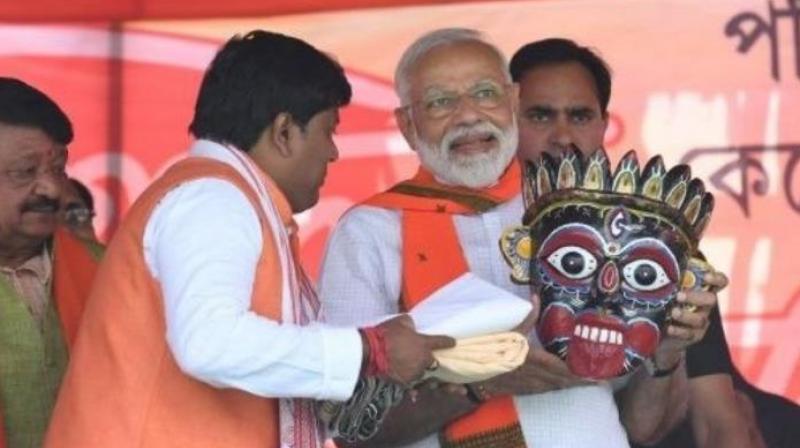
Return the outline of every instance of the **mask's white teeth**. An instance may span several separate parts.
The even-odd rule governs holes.
[[[605,329],[603,329],[600,331],[599,342],[603,343],[607,343],[609,340],[609,330]]]
[[[607,344],[624,345],[623,333],[618,331],[599,327],[592,327],[588,325],[583,325],[579,324],[574,327],[573,336],[582,339]]]

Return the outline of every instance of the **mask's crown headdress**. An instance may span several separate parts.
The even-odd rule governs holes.
[[[605,151],[601,148],[586,156],[574,147],[561,153],[560,157],[555,158],[544,152],[537,162],[526,162],[523,184],[523,195],[527,212],[524,221],[526,225],[535,222],[538,214],[553,207],[573,205],[582,201],[595,203],[622,204],[662,215],[680,227],[691,240],[694,247],[708,224],[714,204],[713,195],[705,191],[704,183],[698,178],[692,179],[690,168],[686,165],[678,165],[667,171],[660,155],[652,157],[641,170],[634,150],[625,154],[612,174],[608,157]]]

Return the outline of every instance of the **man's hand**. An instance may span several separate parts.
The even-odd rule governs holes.
[[[578,385],[591,383],[572,374],[564,361],[554,355],[539,347],[530,346],[525,363],[513,371],[480,383],[481,388],[485,391],[488,396],[507,395],[522,395],[546,392]],[[527,337],[534,331],[540,310],[540,298],[535,294],[530,298],[533,305],[532,310],[522,323],[514,330]]]
[[[423,335],[416,332],[413,321],[409,316],[404,314],[382,323],[377,326],[383,330],[386,347],[386,354],[388,358],[388,379],[397,383],[408,386],[420,378],[423,374],[434,362],[432,351],[453,347],[456,343],[453,338],[446,336],[433,336]]]
[[[546,392],[578,385],[592,384],[592,382],[573,375],[563,360],[539,347],[530,347],[525,363],[513,371],[480,383],[487,396],[510,395],[523,395]]]
[[[688,346],[702,340],[709,326],[709,314],[718,301],[716,292],[727,286],[728,280],[724,274],[717,272],[705,273],[704,282],[712,287],[710,291],[682,291],[678,293],[677,300],[680,305],[673,308],[670,315],[671,321],[666,330],[667,337],[663,339],[655,355],[655,363],[662,369],[673,365],[679,361],[682,353]]]

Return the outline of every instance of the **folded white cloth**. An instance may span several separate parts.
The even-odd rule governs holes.
[[[468,272],[444,286],[409,311],[419,333],[447,335],[457,339],[457,345],[452,348],[433,352],[439,366],[425,376],[434,377],[446,382],[457,383],[467,383],[485,380],[515,369],[523,363],[528,351],[527,339],[518,333],[510,331],[519,325],[531,313],[532,305],[530,301],[520,298]]]
[[[434,377],[445,382],[462,384],[486,380],[498,375],[512,371],[524,363],[529,349],[527,339],[517,332],[505,332],[490,335],[459,339],[455,347],[434,352],[434,356],[437,362],[437,367],[428,373],[425,377]]]

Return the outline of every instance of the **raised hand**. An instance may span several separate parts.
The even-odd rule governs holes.
[[[717,305],[717,292],[727,286],[728,280],[724,274],[712,271],[705,274],[704,283],[710,287],[710,291],[692,290],[678,292],[677,300],[679,305],[672,309],[670,317],[671,321],[666,330],[666,336],[662,341],[655,354],[657,365],[662,368],[670,366],[679,361],[680,355],[688,346],[702,340],[709,326],[709,315],[713,307]]]

